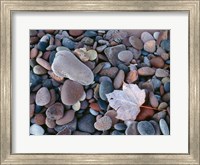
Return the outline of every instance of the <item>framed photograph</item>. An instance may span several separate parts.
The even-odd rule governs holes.
[[[0,150],[1,156],[1,164],[196,164],[200,164],[199,131],[199,61],[199,27],[200,23],[199,12],[199,0],[195,1],[153,1],[52,1],[11,1],[3,0],[1,4],[1,75],[1,95],[0,99],[1,109],[1,146]]]

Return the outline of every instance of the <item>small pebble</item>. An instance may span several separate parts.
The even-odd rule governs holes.
[[[168,77],[169,76],[169,72],[167,70],[163,69],[156,69],[156,71],[155,76],[159,78]]]
[[[159,104],[158,109],[158,110],[162,110],[167,108],[168,104],[165,102],[163,102]]]
[[[150,122],[146,121],[140,121],[137,125],[138,132],[142,135],[155,135],[155,130],[153,126]]]
[[[123,131],[126,130],[127,126],[123,123],[116,123],[114,126],[115,129],[119,131]]]
[[[64,114],[64,108],[62,104],[57,102],[58,103],[56,103],[49,107],[46,111],[46,116],[51,119],[54,120],[58,120],[62,118]]]
[[[126,81],[126,82],[130,84],[138,80],[138,72],[136,70],[132,70],[127,74]]]
[[[78,121],[78,129],[81,131],[89,133],[94,133],[95,131],[94,125],[95,121],[95,117],[93,115],[89,114],[88,114],[84,116]]]
[[[72,105],[73,110],[76,111],[80,110],[81,105],[80,102],[81,101],[77,101],[74,105]]]
[[[130,61],[133,59],[133,55],[132,52],[128,50],[125,50],[120,52],[119,51],[118,56],[119,60],[127,64],[131,62]]]
[[[137,124],[139,123],[135,121],[131,121],[131,122],[127,127],[126,131],[125,132],[126,135],[139,135],[139,133],[137,129]]]
[[[49,91],[46,87],[41,87],[43,88],[40,88],[36,94],[36,97],[35,101],[37,105],[42,106],[47,105],[50,101],[51,97]]]
[[[70,122],[74,119],[75,113],[75,111],[73,110],[70,110],[66,111],[63,117],[58,120],[56,120],[56,124],[58,125],[62,125],[66,124]]]
[[[155,130],[155,135],[161,135],[161,133],[159,125],[156,121],[152,120],[148,121],[152,124]]]
[[[31,135],[43,135],[45,131],[44,130],[42,127],[36,124],[32,124],[34,125],[31,125],[29,130]]]
[[[115,89],[119,89],[122,85],[124,81],[125,75],[125,74],[123,70],[120,70],[116,76],[114,80],[114,83],[113,84]]]
[[[138,70],[138,74],[141,76],[151,76],[155,74],[155,70],[149,67],[143,67],[139,69]]]
[[[96,121],[94,125],[95,128],[100,131],[104,131],[109,130],[112,126],[112,121],[110,117],[108,116],[103,116],[103,117]]]
[[[165,120],[164,119],[160,119],[159,124],[161,131],[163,134],[164,135],[169,135],[169,129],[167,124]]]
[[[108,81],[105,81],[101,82],[99,89],[99,95],[102,100],[107,100],[106,94],[111,93],[114,89],[112,83],[111,83]]]

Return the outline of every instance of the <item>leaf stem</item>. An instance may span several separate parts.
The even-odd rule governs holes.
[[[140,106],[140,107],[149,109],[159,111],[161,110],[159,110],[156,108],[155,108],[148,106]]]

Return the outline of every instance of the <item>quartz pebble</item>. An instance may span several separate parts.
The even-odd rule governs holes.
[[[45,131],[44,130],[42,127],[36,124],[32,124],[34,125],[31,125],[29,130],[31,135],[43,135]]]

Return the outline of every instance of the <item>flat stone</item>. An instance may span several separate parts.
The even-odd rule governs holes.
[[[61,91],[61,98],[62,102],[66,105],[72,105],[76,103],[82,96],[84,92],[83,86],[80,84],[74,81],[70,80],[66,80],[63,85]]]
[[[138,132],[142,135],[155,135],[155,130],[153,126],[150,122],[146,121],[140,121],[137,125]]]
[[[125,45],[124,45],[120,44],[122,45],[112,46],[114,47],[109,47],[104,50],[104,52],[108,59],[110,63],[114,66],[116,66],[120,63],[118,57],[118,53],[122,51],[126,50],[126,49]]]
[[[156,48],[156,44],[155,40],[151,40],[146,42],[145,42],[144,46],[144,50],[151,53],[155,52]]]
[[[146,41],[154,40],[154,37],[148,32],[143,32],[141,35],[141,39],[143,42],[144,43],[148,42]]]
[[[155,70],[149,67],[143,67],[139,69],[138,70],[138,74],[141,76],[151,76],[155,74]]]
[[[118,59],[123,62],[129,64],[127,63],[131,63],[130,62],[133,58],[133,53],[132,52],[128,50],[125,50],[118,53]]]
[[[114,83],[113,84],[115,89],[119,89],[122,85],[124,81],[125,75],[124,71],[122,70],[120,70],[114,80]]]
[[[160,119],[159,124],[161,131],[163,135],[169,135],[169,128],[165,120],[164,119]]]
[[[62,118],[64,114],[64,106],[60,103],[58,102],[56,103],[51,106],[46,110],[46,114],[47,118],[49,118],[53,120],[58,120]]]
[[[49,63],[45,60],[39,57],[37,57],[36,60],[36,62],[42,66],[44,68],[48,70],[51,70],[51,67]]]
[[[100,131],[104,131],[109,130],[112,126],[112,121],[110,117],[108,116],[103,116],[103,117],[97,120],[94,125],[95,128]]]
[[[152,58],[150,61],[151,65],[156,68],[163,68],[165,64],[164,63],[163,59],[160,57],[154,57],[156,58]]]
[[[163,69],[156,69],[156,71],[155,76],[159,78],[168,77],[169,76],[169,72],[167,70]]]
[[[88,114],[84,116],[78,121],[78,129],[81,131],[89,133],[94,133],[95,131],[94,125],[95,121],[95,117],[93,115],[89,114]]]
[[[77,59],[71,52],[67,51],[60,51],[56,53],[56,56],[54,60],[52,65],[52,69],[55,74],[60,77],[65,77],[77,82],[78,82],[83,85],[91,85],[89,84],[93,83],[94,77],[93,72],[84,64]]]
[[[114,89],[112,83],[111,83],[108,81],[103,81],[100,85],[99,91],[99,95],[102,100],[107,100],[106,94],[111,93]]]
[[[63,117],[58,120],[56,120],[56,124],[58,125],[62,125],[66,124],[70,122],[74,119],[75,111],[73,110],[67,110],[64,115]]]
[[[44,130],[42,127],[36,124],[32,124],[34,125],[31,125],[29,130],[31,135],[43,135],[45,131]]]
[[[43,88],[40,88],[36,94],[36,98],[35,101],[37,105],[42,106],[47,105],[50,101],[51,97],[50,96],[49,90],[45,87],[41,87]]]
[[[134,36],[130,36],[132,37],[129,37],[129,41],[130,43],[135,49],[140,50],[143,48],[143,42],[138,38]]]

